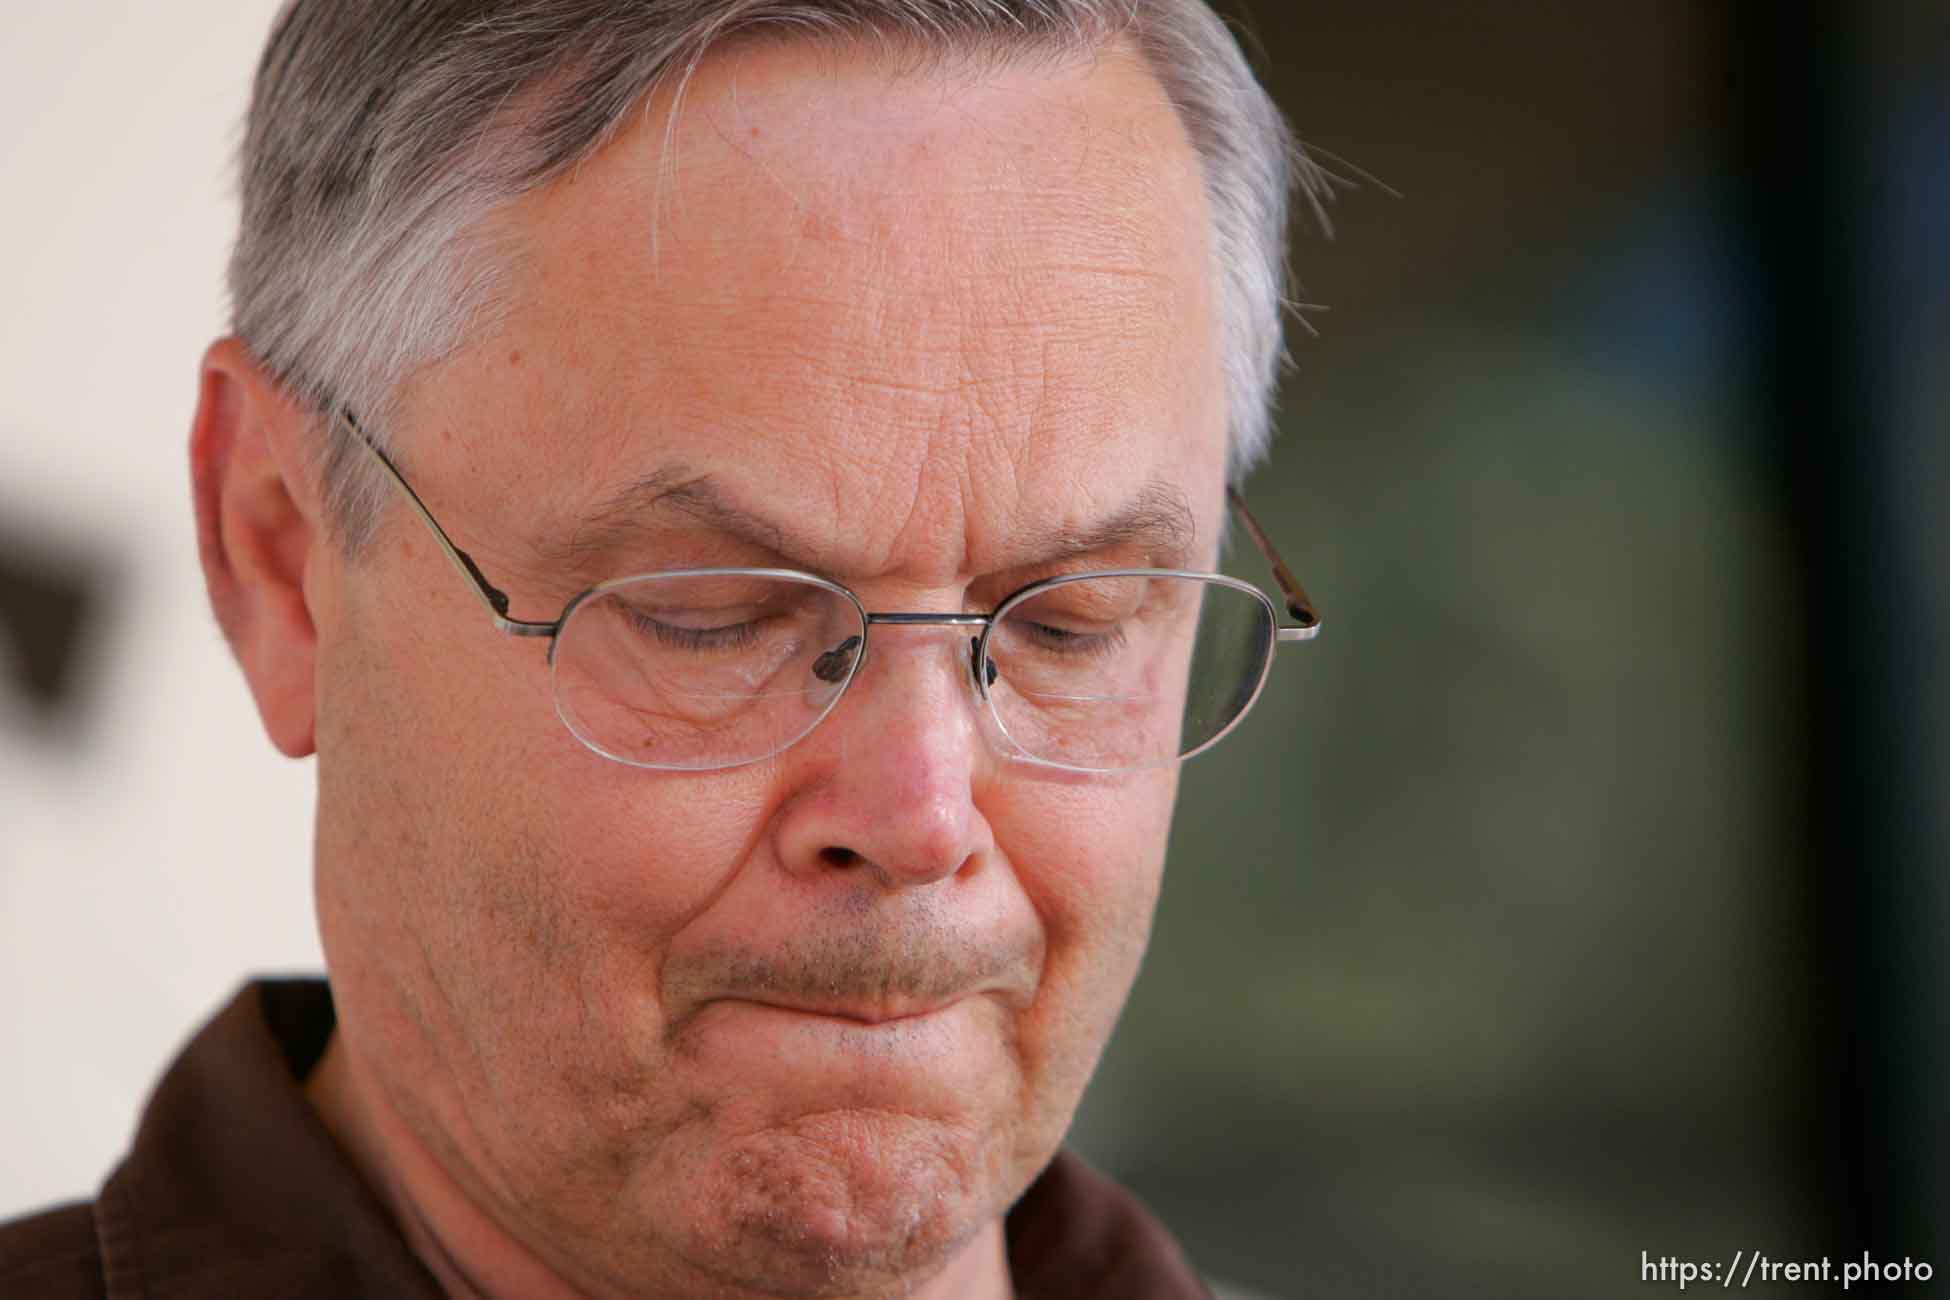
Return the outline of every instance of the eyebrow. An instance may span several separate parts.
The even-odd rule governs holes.
[[[659,511],[676,511],[698,526],[817,572],[823,567],[816,558],[822,546],[810,536],[743,507],[712,477],[675,465],[629,483],[606,495],[562,540],[537,547],[544,559],[576,563],[647,540],[670,526],[653,518]],[[1085,526],[1064,526],[1018,538],[1014,568],[1055,563],[1118,547],[1137,547],[1167,567],[1181,567],[1194,548],[1197,532],[1195,517],[1182,490],[1161,480],[1151,480],[1112,515]]]

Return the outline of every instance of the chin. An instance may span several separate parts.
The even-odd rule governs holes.
[[[719,1156],[694,1205],[708,1219],[698,1225],[718,1266],[709,1270],[732,1282],[762,1284],[766,1290],[806,1295],[900,1292],[941,1271],[1001,1210],[997,1173],[979,1141],[913,1117],[876,1111],[832,1111],[741,1138]]]

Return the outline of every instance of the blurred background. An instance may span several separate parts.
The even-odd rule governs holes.
[[[1321,641],[1283,650],[1261,708],[1240,735],[1189,765],[1155,945],[1075,1135],[1083,1150],[1150,1200],[1209,1272],[1270,1296],[1638,1296],[1643,1255],[1950,1261],[1950,679],[1950,14],[1938,0],[1847,4],[1288,3],[1222,4],[1321,161],[1363,182],[1330,210],[1335,235],[1295,226],[1302,315],[1276,456],[1248,494],[1326,614]],[[180,0],[171,6],[7,0],[0,21],[0,775],[0,1216],[92,1190],[123,1147],[144,1092],[179,1043],[246,973],[319,967],[308,893],[310,768],[274,757],[201,598],[183,457],[198,354],[223,323],[220,273],[234,219],[229,156],[271,0]]]

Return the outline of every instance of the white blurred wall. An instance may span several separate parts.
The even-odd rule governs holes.
[[[103,556],[118,568],[117,601],[92,661],[80,734],[49,735],[0,702],[0,1219],[55,1199],[90,1194],[124,1147],[141,1100],[179,1042],[248,972],[320,967],[308,881],[312,769],[274,754],[207,611],[196,561],[185,453],[199,355],[224,319],[221,273],[236,217],[231,156],[256,54],[275,12],[275,0],[0,0],[0,537],[47,536]]]

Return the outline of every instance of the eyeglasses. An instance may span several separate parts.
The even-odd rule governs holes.
[[[975,690],[1018,757],[1043,765],[1081,772],[1119,772],[1167,765],[1209,749],[1237,725],[1262,691],[1278,643],[1311,640],[1320,631],[1317,612],[1235,490],[1227,490],[1230,503],[1268,562],[1296,625],[1281,626],[1269,597],[1250,584],[1219,574],[1134,568],[1061,575],[1020,588],[989,614],[869,612],[851,590],[811,573],[769,568],[684,569],[623,577],[584,590],[549,623],[510,618],[510,600],[447,535],[393,462],[346,409],[340,418],[378,461],[487,608],[497,629],[512,636],[548,638],[555,708],[568,729],[595,754],[635,767],[709,772],[773,757],[805,736],[833,711],[866,662],[873,626],[942,625],[970,629],[968,664]]]

